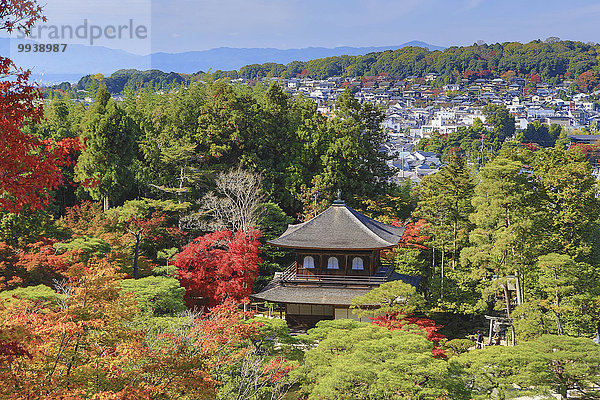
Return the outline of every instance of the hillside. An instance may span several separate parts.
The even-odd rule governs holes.
[[[485,44],[462,47],[452,47],[441,51],[412,46],[390,51],[376,52],[364,55],[331,57],[302,62],[293,62],[286,65],[276,64],[248,65],[237,71],[217,72],[217,75],[236,77],[248,79],[269,76],[288,77],[305,76],[316,79],[323,79],[334,76],[358,77],[385,74],[402,78],[413,76],[423,76],[428,73],[437,73],[447,82],[454,81],[462,78],[485,77],[498,77],[505,73],[520,75],[538,75],[543,80],[552,83],[562,79],[575,78],[581,74],[590,71],[595,76],[600,74],[600,67],[598,59],[600,52],[600,45],[569,41],[561,41],[556,38],[550,38],[545,41],[537,40],[524,44],[517,42],[498,43],[490,45]]]
[[[427,74],[438,74],[437,84],[456,82],[465,79],[490,78],[520,76],[531,78],[533,82],[542,81],[549,84],[556,84],[566,80],[577,80],[580,90],[589,91],[600,86],[600,45],[570,41],[561,41],[555,38],[551,38],[544,41],[538,40],[524,44],[515,42],[476,45],[461,47],[453,47],[443,50],[429,50],[423,47],[410,46],[397,49],[352,56],[346,55],[315,59],[308,61],[293,61],[287,64],[274,63],[254,64],[244,66],[238,70],[227,71],[219,70],[212,72],[215,79],[227,78],[234,79],[259,79],[267,77],[325,79],[336,76],[349,77],[359,77],[386,74],[401,79],[413,76],[421,77]],[[153,82],[163,88],[172,84],[180,84],[187,81],[200,79],[205,73],[201,71],[194,74],[165,73],[155,70],[142,72],[134,70],[121,70],[104,80],[112,93],[119,93],[128,85],[138,87]],[[76,89],[85,89],[90,83],[90,76],[80,79]]]

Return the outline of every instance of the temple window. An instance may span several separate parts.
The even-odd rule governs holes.
[[[352,270],[364,270],[364,263],[362,258],[360,257],[354,257],[352,261]]]
[[[309,269],[313,269],[315,268],[314,259],[312,256],[305,256],[303,260],[303,268]]]
[[[337,258],[335,257],[329,257],[328,260],[328,264],[327,268],[330,269],[339,269],[339,263]]]

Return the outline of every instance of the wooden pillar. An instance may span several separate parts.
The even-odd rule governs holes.
[[[377,264],[376,259],[376,251],[372,251],[370,259],[369,276],[371,276],[375,275],[375,273],[378,267],[376,264]]]
[[[348,256],[344,254],[341,258],[342,258],[343,266],[343,275],[348,275]]]

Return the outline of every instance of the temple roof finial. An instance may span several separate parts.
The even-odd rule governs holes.
[[[345,205],[345,203],[341,198],[341,190],[339,189],[337,189],[337,201],[336,199],[333,203],[333,205]]]

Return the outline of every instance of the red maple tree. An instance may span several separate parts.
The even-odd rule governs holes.
[[[83,252],[79,250],[72,250],[60,252],[54,246],[57,240],[40,237],[38,241],[27,245],[25,249],[21,250],[12,247],[4,242],[0,242],[0,290],[8,290],[23,286],[30,286],[42,284],[52,287],[54,280],[63,280],[69,269],[75,266],[79,268],[83,257]]]
[[[598,85],[599,81],[598,76],[591,69],[580,74],[577,78],[577,83],[581,91],[588,92],[592,90]]]
[[[63,184],[61,167],[71,162],[69,155],[81,147],[77,139],[68,138],[55,143],[23,132],[24,124],[37,122],[43,117],[41,95],[37,88],[28,82],[30,72],[17,68],[11,60],[5,57],[0,58],[0,210],[17,212],[27,207],[33,210],[42,209],[51,198],[51,191]],[[21,0],[6,0],[0,2],[0,28],[12,32],[15,28],[27,33],[36,21],[40,19],[45,20],[41,13],[41,8],[35,1]]]
[[[444,335],[438,332],[443,326],[428,318],[421,318],[409,315],[395,313],[388,315],[382,315],[372,318],[371,317],[372,323],[390,330],[401,330],[426,335],[427,339],[435,344],[432,352],[435,357],[446,357],[445,351],[439,347],[440,341],[446,338]]]
[[[258,275],[258,263],[262,261],[259,256],[260,252],[260,243],[258,239],[261,235],[258,230],[247,232],[238,231],[234,233],[228,230],[223,230],[199,237],[185,247],[176,257],[175,265],[178,269],[177,277],[186,291],[185,300],[189,306],[198,305],[204,305],[213,306],[228,298],[238,302],[244,299],[252,292],[254,278]]]
[[[154,248],[154,253],[163,245],[173,239],[181,239],[185,233],[177,228],[168,227],[166,222],[167,220],[166,216],[160,212],[154,212],[154,213],[139,217],[135,216],[130,217],[126,224],[127,233],[133,236],[134,241],[133,279],[139,279],[139,269],[138,264],[141,246],[147,249]]]
[[[83,255],[83,251],[79,250],[72,250],[61,252],[53,246],[58,240],[41,237],[38,242],[27,245],[27,250],[19,254],[19,260],[16,264],[17,267],[26,271],[26,276],[23,282],[24,285],[31,285],[44,284],[48,286],[52,286],[54,280],[59,280],[64,279],[69,269],[75,266],[80,267]]]
[[[424,232],[428,224],[425,219],[420,219],[415,222],[410,222],[405,224],[405,230],[403,235],[398,244],[399,247],[414,247],[422,249],[426,249],[429,248],[423,244],[432,237],[427,235]],[[397,226],[402,226],[399,224],[393,224]]]

